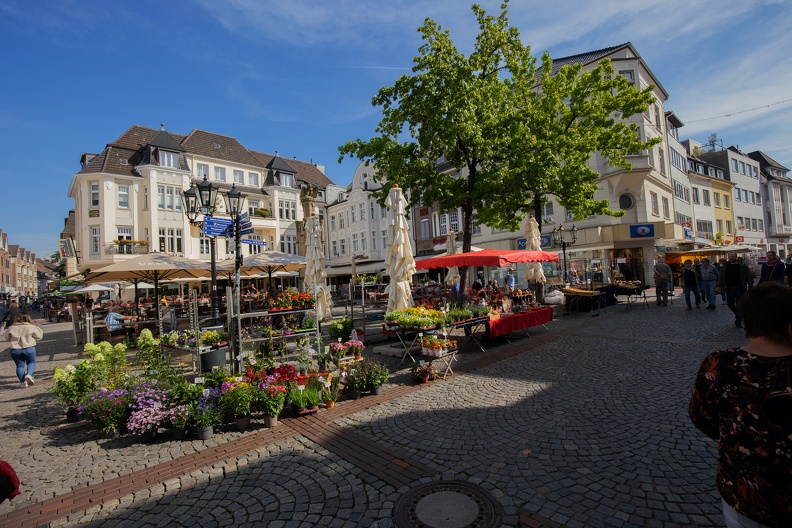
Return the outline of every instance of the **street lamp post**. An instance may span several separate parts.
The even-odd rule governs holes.
[[[211,218],[216,209],[215,205],[218,188],[208,181],[207,176],[204,174],[204,180],[196,187],[193,183],[188,190],[183,191],[183,209],[191,225],[198,226],[202,231],[205,218]],[[211,317],[215,319],[219,318],[219,299],[217,289],[216,250],[216,237],[209,236],[210,246],[211,272],[211,290],[210,294],[211,304]],[[200,214],[204,215],[204,220],[197,219]]]
[[[241,226],[243,209],[246,195],[238,190],[233,184],[230,190],[223,194],[226,205],[226,210],[233,221],[233,230],[235,246],[235,267],[234,290],[234,312],[236,315],[232,329],[234,338],[233,343],[233,356],[239,361],[241,360],[241,326],[239,316],[241,312],[240,307],[241,302],[240,271],[243,261],[241,251],[241,239],[242,231]]]
[[[563,255],[564,275],[564,283],[566,286],[568,277],[567,264],[566,249],[577,241],[577,228],[573,225],[571,230],[569,232],[571,235],[571,241],[565,240],[564,234],[567,232],[561,224],[557,228],[552,231],[552,237],[555,244],[561,246]]]

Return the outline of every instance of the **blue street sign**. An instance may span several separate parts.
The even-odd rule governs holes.
[[[223,226],[208,226],[205,224],[202,231],[204,235],[209,236],[220,236],[224,234],[227,228]]]
[[[252,228],[248,229],[244,229],[240,230],[240,234],[242,235],[255,233],[253,232],[256,231]]]
[[[526,250],[527,246],[527,239],[525,238],[521,238],[517,239],[517,249],[520,250]]]
[[[221,218],[217,217],[208,217],[204,219],[204,226],[221,226],[226,227],[232,225],[233,221],[230,219]]]
[[[240,223],[239,226],[241,229],[245,229],[252,228],[252,223],[248,222],[246,223]]]
[[[267,246],[267,242],[262,240],[246,239],[241,239],[240,242],[243,243],[254,245],[263,246]]]
[[[249,216],[247,212],[244,212],[238,215],[238,220],[241,221],[248,219]]]

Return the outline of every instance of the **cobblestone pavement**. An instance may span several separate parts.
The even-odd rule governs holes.
[[[180,440],[165,435],[149,445],[130,437],[104,438],[82,424],[65,424],[63,412],[45,392],[53,367],[76,360],[80,349],[74,346],[67,324],[44,323],[45,339],[38,348],[37,386],[20,390],[5,343],[0,355],[0,458],[13,464],[22,482],[22,495],[0,506],[0,526],[366,526],[393,527],[393,505],[411,488],[431,481],[456,480],[479,485],[496,497],[504,511],[504,526],[626,527],[723,526],[719,497],[714,488],[716,444],[694,430],[687,417],[687,404],[696,368],[707,351],[746,342],[728,309],[684,311],[684,302],[677,297],[672,307],[614,305],[595,318],[589,313],[558,315],[548,328],[532,328],[531,335],[486,343],[487,352],[466,348],[448,380],[414,386],[396,358],[375,356],[390,365],[393,376],[381,394],[343,403],[310,419],[288,418],[271,431],[258,425],[252,432],[221,431],[208,441]]]

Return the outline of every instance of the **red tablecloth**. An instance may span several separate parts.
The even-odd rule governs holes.
[[[488,327],[487,332],[490,337],[496,337],[508,334],[510,332],[540,325],[553,320],[553,308],[540,308],[526,313],[516,314],[489,321],[487,324]]]

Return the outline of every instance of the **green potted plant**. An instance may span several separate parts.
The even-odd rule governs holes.
[[[272,383],[262,382],[257,387],[258,391],[258,395],[255,408],[264,414],[267,427],[272,427],[276,426],[278,422],[278,417],[284,408],[287,391],[287,387],[279,383]]]
[[[228,412],[233,415],[236,420],[238,429],[245,430],[249,427],[250,419],[250,415],[257,397],[256,392],[257,388],[247,382],[242,381],[232,385],[222,395],[220,399],[221,406]]]
[[[353,325],[351,317],[343,317],[343,318],[335,320],[329,325],[328,333],[333,340],[343,339],[348,339],[352,331]]]
[[[360,365],[359,369],[363,378],[363,386],[362,390],[368,390],[374,395],[379,394],[381,387],[388,381],[389,373],[387,366],[374,360],[366,360]]]
[[[411,368],[412,374],[415,379],[422,383],[428,383],[429,379],[437,376],[438,372],[432,362],[414,362]]]
[[[306,385],[301,390],[298,385],[292,384],[289,389],[289,398],[295,411],[296,411],[298,415],[306,415],[317,411],[320,398],[319,391],[314,387],[310,385]]]
[[[68,422],[76,422],[78,419],[78,407],[91,393],[95,391],[95,385],[93,373],[90,362],[84,360],[77,365],[68,365],[64,368],[55,367],[53,381],[49,391],[58,401],[67,408],[66,414]]]
[[[190,423],[196,427],[199,440],[206,440],[212,437],[213,433],[213,428],[222,422],[222,414],[219,405],[220,387],[205,389],[202,395],[198,399],[196,403],[191,406],[190,413]]]
[[[352,399],[358,399],[362,390],[365,388],[365,379],[360,369],[352,369],[346,373],[344,380],[344,384],[347,391]]]
[[[336,402],[340,397],[343,387],[341,383],[341,377],[337,375],[330,375],[329,381],[325,382],[325,388],[322,393],[322,399],[328,409],[333,408]]]
[[[130,413],[130,406],[132,398],[128,390],[117,389],[110,391],[105,390],[94,392],[79,408],[80,416],[88,421],[103,434],[113,434],[118,432],[125,426]]]

